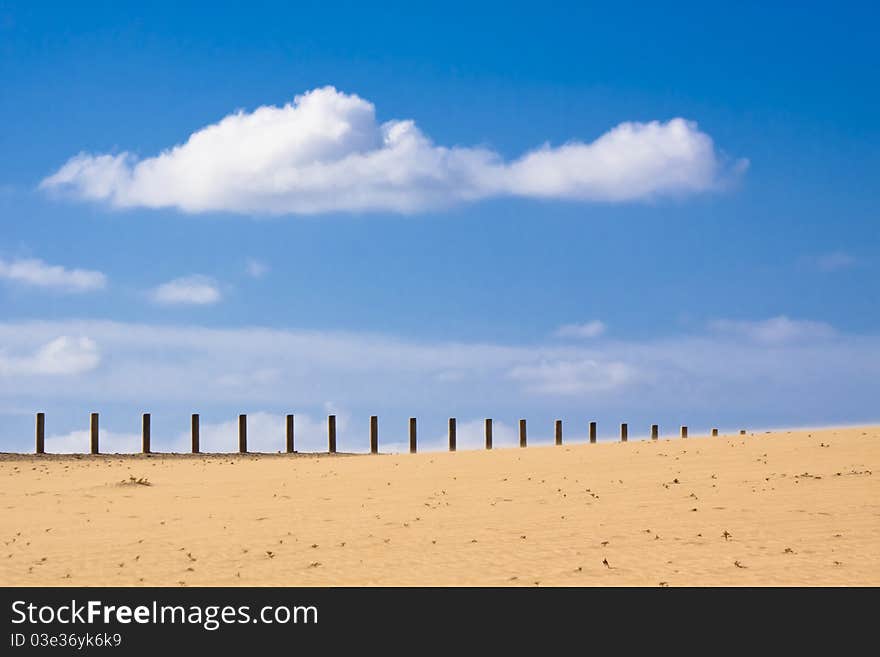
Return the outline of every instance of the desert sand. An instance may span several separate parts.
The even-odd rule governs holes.
[[[0,585],[295,585],[511,585],[534,586],[631,585],[660,586],[713,585],[880,585],[880,426],[662,440],[393,455],[249,455],[1,456]]]

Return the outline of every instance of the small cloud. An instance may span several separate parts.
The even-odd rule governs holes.
[[[50,265],[39,259],[17,259],[9,261],[0,258],[0,278],[14,282],[37,287],[58,289],[62,291],[76,293],[97,290],[106,287],[107,278],[102,272],[80,269],[69,269],[56,265]]]
[[[815,265],[821,272],[832,272],[852,267],[859,263],[858,259],[854,256],[845,252],[837,251],[821,255],[815,258]]]
[[[261,261],[254,259],[249,259],[246,264],[246,270],[247,275],[253,278],[262,278],[270,270],[267,264]]]
[[[199,275],[193,275],[172,280],[155,288],[152,293],[153,299],[158,303],[166,305],[209,305],[218,302],[221,298],[220,292],[214,280],[208,277]]]
[[[98,365],[100,358],[96,343],[87,337],[73,338],[66,336],[60,336],[39,348],[32,356],[8,356],[0,350],[0,376],[25,375],[72,375],[92,370]]]
[[[588,322],[580,324],[568,324],[560,326],[554,333],[555,337],[563,338],[586,339],[598,337],[604,333],[607,327],[601,320],[593,320]]]
[[[808,320],[793,320],[783,315],[769,319],[756,321],[736,320],[714,320],[709,323],[710,329],[716,332],[742,337],[757,342],[772,344],[777,344],[814,339],[822,339],[833,337],[836,333],[833,327],[826,323]]]

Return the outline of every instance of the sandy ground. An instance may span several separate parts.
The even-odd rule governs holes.
[[[379,456],[276,455],[28,456],[0,455],[0,541],[0,584],[5,585],[681,585],[880,585],[880,426],[665,440]]]

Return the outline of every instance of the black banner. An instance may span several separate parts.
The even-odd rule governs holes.
[[[875,589],[633,589],[357,588],[1,588],[4,630],[2,654],[94,652],[101,654],[142,654],[167,649],[174,654],[184,648],[239,650],[259,648],[340,650],[349,646],[416,651],[444,649],[468,652],[473,643],[538,651],[568,645],[579,653],[609,646],[618,651],[694,648],[765,650],[769,645],[788,650],[799,645],[815,649],[824,643],[829,650],[856,649],[871,627]]]

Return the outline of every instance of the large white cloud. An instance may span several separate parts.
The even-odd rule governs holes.
[[[575,140],[556,147],[542,146],[508,162],[488,148],[435,145],[411,120],[377,121],[373,103],[327,86],[302,94],[283,107],[263,106],[251,112],[239,111],[193,133],[186,142],[142,160],[128,151],[113,155],[80,153],[43,181],[42,188],[64,190],[82,199],[105,201],[117,207],[177,208],[186,212],[227,211],[243,213],[308,214],[336,211],[390,211],[406,213],[484,198],[510,196],[605,201],[627,201],[700,192],[716,188],[727,173],[743,169],[745,159],[727,167],[708,136],[693,122],[678,118],[666,122],[622,123],[590,143]]]
[[[101,289],[106,286],[106,276],[98,271],[79,269],[68,269],[58,265],[50,265],[39,259],[29,258],[6,260],[0,257],[0,278],[17,283],[38,287],[51,288],[69,292],[82,292]]]
[[[34,353],[27,355],[8,355],[4,349],[0,347],[0,376],[18,376],[73,375],[89,371],[97,367],[100,357],[96,343],[88,337],[73,338],[68,336],[59,336],[40,346]]]

